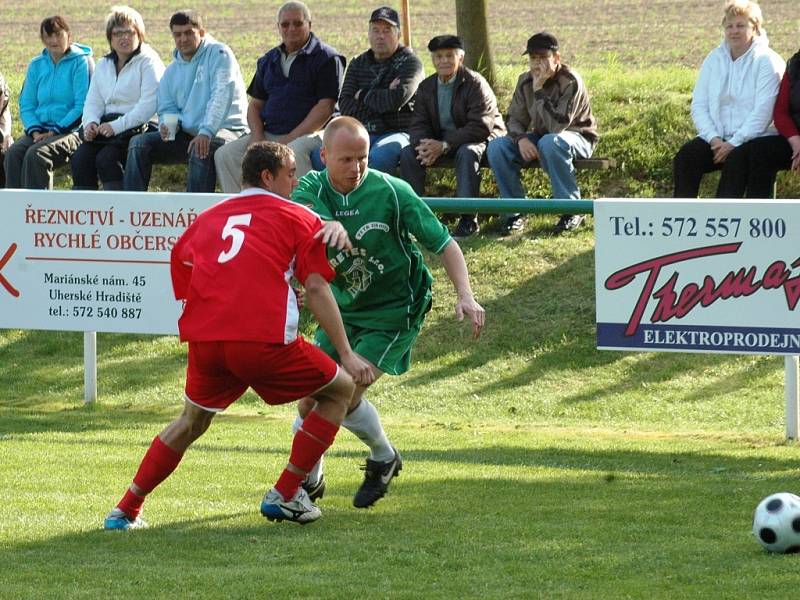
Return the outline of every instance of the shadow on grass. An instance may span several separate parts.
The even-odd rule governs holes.
[[[633,451],[591,451],[548,448],[533,450],[501,445],[472,450],[436,451],[409,450],[407,468],[374,510],[360,511],[344,505],[335,481],[328,482],[333,494],[321,502],[324,518],[310,527],[268,523],[257,514],[258,491],[200,518],[177,517],[209,494],[204,490],[150,499],[151,529],[126,533],[98,531],[102,516],[84,510],[58,523],[67,530],[36,541],[12,540],[0,548],[0,561],[13,577],[3,587],[8,597],[67,597],[78,588],[85,597],[118,597],[132,593],[162,597],[273,597],[290,588],[292,597],[373,597],[377,589],[380,597],[529,597],[533,588],[543,597],[565,597],[583,591],[583,597],[667,597],[669,588],[681,592],[679,596],[753,597],[749,593],[780,589],[780,572],[764,573],[766,556],[749,537],[749,520],[756,502],[767,493],[796,479],[794,461]],[[505,469],[495,477],[487,468],[476,468],[473,476],[440,474],[422,481],[414,476],[414,464],[424,461],[468,463],[485,467],[531,466],[532,472],[511,477]],[[765,482],[757,478],[764,471],[793,471]],[[730,466],[729,473],[708,470],[721,461]],[[552,475],[542,468],[562,469]],[[651,587],[662,594],[644,594]]]

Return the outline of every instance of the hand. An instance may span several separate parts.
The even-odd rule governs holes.
[[[84,126],[83,134],[86,141],[90,141],[94,140],[98,133],[98,124],[94,122],[90,122]]]
[[[292,288],[296,297],[296,301],[298,309],[301,310],[305,307],[305,296],[303,288],[297,286],[293,286]]]
[[[192,139],[187,148],[187,154],[191,155],[193,153],[199,158],[204,160],[208,157],[210,148],[210,138],[204,134],[199,134]]]
[[[536,72],[532,72],[533,82],[533,88],[535,92],[542,88],[546,81],[553,77],[555,74],[555,70],[551,67],[549,63],[541,63],[541,67],[536,70]]]
[[[164,124],[159,125],[159,131],[162,141],[171,141],[169,140],[168,139],[169,135],[169,131],[168,127]]]
[[[335,247],[339,250],[352,249],[352,244],[344,227],[339,221],[325,221],[321,229],[316,233],[314,237],[320,240],[325,244],[331,247]]]
[[[400,77],[396,78],[390,83],[388,88],[389,90],[393,90],[397,88],[400,84]]]
[[[32,135],[34,142],[37,143],[45,140],[55,135],[53,131],[47,131],[43,132],[34,132]]]
[[[800,135],[796,135],[789,138],[787,138],[792,150],[792,157],[791,170],[800,173]]]
[[[97,127],[97,133],[102,136],[109,138],[114,137],[115,133],[112,127],[109,123],[103,123]]]
[[[476,302],[472,294],[466,294],[459,297],[455,307],[455,312],[457,321],[461,322],[465,315],[470,316],[472,323],[472,331],[473,339],[478,339],[485,322],[485,311],[483,307]]]
[[[735,147],[728,142],[722,142],[717,148],[716,150],[713,150],[713,159],[714,163],[719,164],[724,163],[727,157],[730,153]]]
[[[423,138],[415,149],[417,158],[421,165],[428,167],[433,165],[443,153],[443,143],[438,140],[427,138]]]
[[[523,160],[530,162],[538,159],[539,155],[538,150],[534,143],[526,136],[523,137],[518,140],[518,147]]]
[[[375,374],[371,364],[352,351],[345,355],[340,356],[342,366],[351,376],[355,383],[366,386],[372,383],[375,379]]]

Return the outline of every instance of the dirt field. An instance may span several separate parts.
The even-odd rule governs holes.
[[[497,64],[520,65],[526,37],[542,29],[551,30],[561,41],[565,61],[584,67],[597,67],[612,61],[636,68],[667,64],[697,67],[707,52],[720,41],[722,2],[703,0],[573,0],[549,2],[534,2],[527,0],[490,0],[490,31]],[[0,35],[3,50],[0,54],[0,70],[10,79],[21,76],[32,56],[42,50],[37,31],[40,20],[58,10],[72,23],[75,40],[91,45],[97,54],[104,54],[108,47],[104,36],[103,19],[111,3],[62,0],[58,3],[0,0]],[[274,12],[280,4],[253,0],[220,2],[205,0],[189,4],[201,11],[212,34],[232,47],[236,53],[246,77],[254,70],[256,57],[277,43]],[[379,5],[347,0],[330,0],[325,3],[310,1],[315,33],[350,57],[366,49],[366,31],[369,12]],[[765,0],[761,2],[772,47],[787,58],[800,47],[800,4],[795,0]],[[455,1],[411,0],[412,45],[422,50],[431,36],[455,30]],[[177,4],[160,0],[146,0],[131,4],[144,15],[151,43],[165,58],[173,48],[166,23]]]

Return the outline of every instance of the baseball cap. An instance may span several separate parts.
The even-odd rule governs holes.
[[[371,13],[370,22],[381,20],[385,21],[396,27],[399,27],[399,17],[397,11],[387,6],[382,6]]]
[[[451,48],[464,49],[462,40],[457,35],[446,34],[448,35],[440,35],[431,39],[427,47],[429,51],[434,52],[437,50],[442,49]]]
[[[547,32],[540,32],[529,38],[527,42],[527,48],[523,54],[530,54],[536,51],[552,51],[554,52],[558,50],[558,42],[554,35]]]

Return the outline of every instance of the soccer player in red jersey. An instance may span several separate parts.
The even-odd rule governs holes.
[[[325,244],[329,242],[319,218],[313,211],[287,200],[297,182],[293,152],[288,147],[272,142],[261,142],[249,147],[242,165],[246,189],[201,213],[176,243],[171,256],[172,281],[176,299],[184,299],[184,310],[178,322],[181,340],[189,343],[184,409],[181,415],[156,436],[144,457],[129,489],[104,521],[104,529],[129,529],[145,526],[139,515],[145,497],[174,471],[188,447],[206,431],[216,413],[223,411],[251,386],[267,404],[281,404],[311,395],[317,403],[294,437],[288,464],[262,502],[261,513],[270,520],[289,520],[305,524],[322,516],[300,484],[332,442],[351,402],[355,383],[369,383],[372,379],[371,368],[350,348],[338,308],[327,283],[335,276],[327,260]],[[305,303],[337,346],[343,371],[324,352],[298,336],[299,311],[296,296],[288,281],[294,276],[305,286]]]

